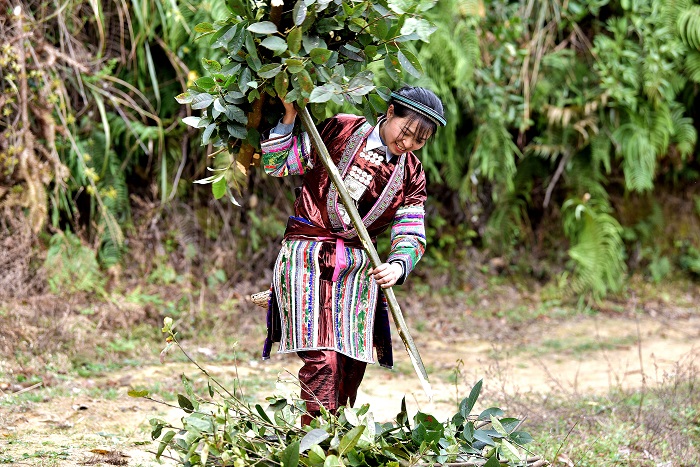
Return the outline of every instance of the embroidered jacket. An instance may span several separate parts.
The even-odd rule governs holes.
[[[283,248],[275,268],[275,299],[271,305],[272,316],[268,316],[268,328],[274,328],[274,318],[281,318],[281,332],[270,329],[263,357],[269,356],[271,341],[281,340],[280,352],[319,348],[331,348],[355,358],[372,362],[371,349],[374,342],[381,365],[390,366],[385,357],[391,359],[388,317],[383,295],[368,272],[371,268],[354,229],[324,167],[319,161],[306,133],[275,136],[262,142],[262,163],[267,173],[274,176],[301,175],[304,183],[295,203],[295,214],[288,223]],[[388,158],[373,151],[364,151],[366,142],[373,129],[362,117],[341,114],[326,122],[320,132],[333,161],[337,166],[346,186],[356,200],[358,210],[373,241],[385,230],[391,229],[392,246],[388,262],[401,262],[406,278],[423,254],[426,245],[424,224],[425,178],[421,163],[412,152]],[[321,286],[313,282],[319,278],[344,285],[324,299],[335,301],[332,310],[336,327],[324,337],[314,325],[319,319],[319,294],[314,292]],[[335,244],[336,248],[326,248],[322,263],[318,263],[318,242]],[[297,276],[284,278],[285,271],[296,270]],[[349,259],[350,264],[343,264],[338,255]],[[362,314],[362,320],[348,314]]]

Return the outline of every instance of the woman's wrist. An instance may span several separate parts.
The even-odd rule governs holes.
[[[284,125],[289,125],[294,123],[297,115],[296,111],[291,112],[287,111],[284,115],[281,121]]]

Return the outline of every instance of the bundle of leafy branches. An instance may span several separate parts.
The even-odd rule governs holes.
[[[345,103],[361,108],[369,121],[375,121],[377,113],[385,111],[390,92],[388,88],[377,88],[374,83],[374,73],[368,68],[371,63],[381,61],[393,84],[399,85],[408,74],[418,77],[422,74],[421,65],[409,47],[411,41],[425,41],[436,28],[421,16],[435,4],[431,1],[419,0],[361,1],[315,0],[256,2],[232,0],[227,5],[231,13],[225,21],[196,24],[194,31],[199,33],[198,39],[208,38],[214,55],[219,55],[219,59],[203,59],[203,64],[209,75],[197,79],[187,91],[176,98],[181,104],[189,104],[192,110],[201,112],[201,116],[189,116],[182,121],[191,127],[202,129],[201,144],[214,146],[214,174],[196,183],[212,184],[213,195],[218,199],[228,194],[231,201],[237,204],[230,187],[240,192],[240,185],[249,166],[256,165],[255,152],[261,142],[259,128],[265,115],[273,123],[277,112],[270,112],[271,96],[295,103],[301,108],[308,106],[318,121],[329,117],[332,112],[327,106],[330,101],[338,105]]]
[[[419,412],[410,421],[404,398],[401,403],[401,409],[393,422],[379,423],[375,421],[368,403],[359,408],[341,407],[335,414],[325,410],[307,426],[300,426],[300,416],[307,413],[304,400],[279,396],[269,397],[267,411],[261,405],[246,403],[237,391],[231,391],[214,378],[185,352],[172,329],[172,320],[167,318],[163,330],[167,335],[167,345],[162,354],[175,345],[203,372],[207,382],[207,392],[203,395],[197,393],[190,379],[182,375],[185,394],[178,394],[178,405],[185,413],[181,427],[176,427],[160,419],[151,419],[152,439],[161,439],[156,455],[158,460],[168,449],[181,466],[280,466],[289,467],[384,466],[388,467],[442,465],[498,467],[502,465],[540,467],[548,463],[523,447],[534,439],[527,432],[519,430],[521,420],[506,416],[500,408],[491,407],[476,415],[471,414],[482,389],[482,381],[478,382],[461,402],[455,414],[447,421],[441,422],[431,415]],[[148,391],[130,391],[128,395],[161,402],[149,396]]]

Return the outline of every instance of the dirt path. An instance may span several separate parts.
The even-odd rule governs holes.
[[[370,366],[357,403],[370,403],[376,420],[389,420],[398,412],[401,399],[405,395],[410,411],[423,410],[444,419],[456,411],[456,401],[465,396],[476,381],[484,378],[484,392],[477,409],[493,404],[502,405],[505,398],[524,393],[590,394],[657,384],[681,366],[696,365],[700,356],[700,318],[694,309],[672,317],[627,319],[602,315],[572,319],[561,322],[537,322],[516,331],[505,331],[496,345],[475,339],[447,342],[418,335],[416,341],[430,373],[435,396],[431,403],[421,391],[409,362],[401,349],[396,350],[396,368],[392,371]],[[199,375],[190,364],[171,363],[130,369],[93,379],[58,380],[54,388],[34,391],[36,397],[19,402],[0,396],[0,464],[43,466],[111,465],[160,466],[148,452],[158,448],[150,439],[149,418],[158,417],[177,423],[182,413],[178,410],[125,395],[130,387],[147,388],[153,393],[167,397],[181,391],[180,374],[185,372],[197,382]],[[231,385],[237,371],[245,393],[259,401],[275,392],[296,391],[292,383],[275,383],[278,379],[290,381],[300,365],[293,356],[275,356],[268,362],[251,361],[234,364],[220,362],[206,366],[211,373]],[[119,452],[125,456],[105,457],[104,452]]]

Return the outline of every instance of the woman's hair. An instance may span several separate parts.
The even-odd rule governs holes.
[[[425,115],[414,110],[394,97],[391,97],[388,103],[390,105],[394,105],[394,113],[399,117],[408,119],[407,124],[409,125],[414,121],[418,121],[418,124],[416,137],[423,139],[428,139],[434,136],[438,125],[434,120]],[[441,100],[431,91],[425,88],[420,87],[404,86],[394,93],[430,108],[441,117],[444,117],[444,110]]]

